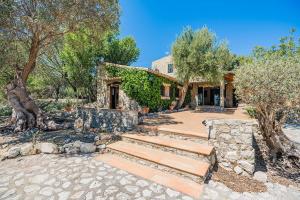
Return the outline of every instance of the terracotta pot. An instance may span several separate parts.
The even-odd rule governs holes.
[[[144,114],[149,113],[149,107],[143,107],[143,110],[142,110]]]

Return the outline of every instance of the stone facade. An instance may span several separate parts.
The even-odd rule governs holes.
[[[121,109],[128,110],[141,111],[142,109],[142,108],[137,101],[128,97],[125,92],[121,89],[119,89],[119,105]]]
[[[83,131],[88,130],[92,128],[100,129],[101,131],[114,132],[116,131],[121,132],[129,131],[135,128],[136,125],[138,125],[138,112],[134,111],[116,110],[107,109],[85,108],[78,108],[77,113],[77,120],[75,120],[79,122],[74,125],[78,127],[77,131]]]
[[[218,164],[219,164],[226,169],[235,171],[237,174],[250,175],[254,174],[255,164],[255,150],[253,146],[253,140],[254,134],[256,134],[258,130],[258,126],[256,122],[251,120],[210,120],[212,121],[207,121],[207,125],[209,133],[209,143],[215,147],[217,156]]]

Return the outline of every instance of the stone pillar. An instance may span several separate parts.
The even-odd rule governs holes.
[[[229,107],[233,107],[233,84],[232,82],[228,82],[226,86],[226,106]]]
[[[221,80],[220,83],[220,106],[223,107],[224,107],[225,100],[224,95],[224,88],[225,84],[224,80]]]
[[[97,67],[97,107],[102,108],[109,108],[109,89],[105,80],[108,76],[106,71],[105,69],[105,65],[106,64],[102,63]]]
[[[192,108],[196,108],[198,105],[198,85],[197,83],[193,83],[192,87],[192,91],[191,96],[192,96],[191,98],[191,102]]]

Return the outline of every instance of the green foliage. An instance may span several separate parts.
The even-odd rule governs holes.
[[[205,27],[199,30],[194,31],[189,27],[184,29],[184,30],[174,43],[172,47],[172,54],[176,68],[177,72],[176,76],[180,81],[184,82],[189,80],[194,77],[200,76],[212,81],[219,80],[223,73],[223,71],[232,66],[232,56],[230,53],[226,43],[222,42],[221,44],[217,42],[215,34],[211,32]]]
[[[63,64],[63,70],[66,75],[66,79],[68,83],[74,90],[78,97],[79,96],[86,97],[92,101],[96,99],[96,67],[100,59],[104,57],[104,61],[121,64],[129,64],[135,61],[139,54],[139,50],[136,46],[134,39],[129,37],[120,40],[117,36],[117,33],[107,33],[103,38],[91,35],[90,30],[84,29],[77,33],[68,34],[65,38],[64,45],[62,52],[60,53]]]
[[[53,113],[59,111],[60,111],[65,107],[65,103],[55,102],[50,102],[52,103],[43,102],[45,103],[40,103],[40,106],[42,110],[48,113]]]
[[[116,64],[129,65],[137,60],[139,56],[140,52],[136,45],[134,38],[128,36],[122,39],[118,38],[116,33],[113,33],[109,32],[104,38],[102,44],[102,50],[101,55],[104,59],[105,62],[115,63]]]
[[[122,81],[121,87],[124,92],[131,98],[136,100],[141,106],[145,106],[149,107],[151,111],[155,111],[168,109],[171,104],[171,102],[175,100],[175,92],[176,84],[173,82],[163,77],[160,77],[146,71],[142,70],[134,69],[130,69],[120,68],[112,66],[107,66],[106,69],[108,73],[111,77],[121,77]],[[173,90],[172,95],[169,100],[165,100],[161,99],[161,87],[163,83],[171,84],[171,90]]]
[[[12,108],[10,106],[4,105],[0,105],[0,116],[10,116],[12,113]]]
[[[246,112],[248,113],[251,118],[256,118],[257,112],[256,114],[256,109],[253,107],[249,106],[245,108]]]
[[[300,41],[299,37],[297,42],[297,40],[294,35],[294,34],[296,31],[295,29],[291,29],[290,32],[289,36],[282,37],[280,40],[280,41],[279,45],[274,45],[270,48],[266,48],[261,46],[256,46],[253,50],[252,57],[257,60],[262,59],[264,59],[276,56],[281,57],[287,57],[296,56],[300,56]]]
[[[91,97],[92,100],[96,98],[95,92],[96,84],[95,80],[96,72],[96,68],[99,51],[99,47],[96,46],[93,36],[88,29],[83,29],[78,33],[71,33],[66,35],[64,43],[63,49],[60,53],[61,59],[63,63],[63,71],[65,72],[69,83],[78,95],[87,97]]]

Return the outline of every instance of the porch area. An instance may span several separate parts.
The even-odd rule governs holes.
[[[223,108],[230,108],[237,107],[238,102],[234,93],[235,90],[233,85],[234,75],[233,73],[228,73],[223,77],[225,78],[218,83],[213,83],[201,80],[193,80],[191,83],[192,91],[191,95],[192,97],[192,101],[191,103],[193,108],[195,108],[199,110],[203,109],[206,111],[213,111],[213,109],[224,111]]]

